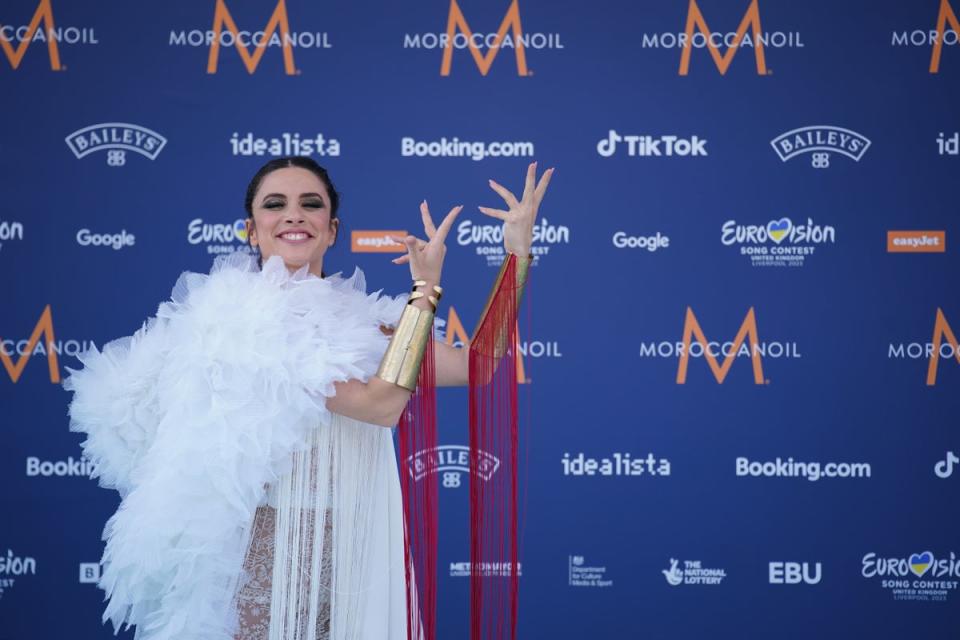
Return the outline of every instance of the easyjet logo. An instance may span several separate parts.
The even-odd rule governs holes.
[[[404,49],[443,49],[440,76],[450,76],[454,51],[467,49],[483,77],[487,75],[496,57],[502,49],[513,49],[518,76],[530,76],[534,73],[527,67],[527,49],[564,49],[558,33],[524,32],[520,17],[519,0],[512,0],[496,32],[476,32],[472,30],[457,0],[451,0],[445,32],[404,34]]]
[[[464,345],[470,341],[469,335],[466,331],[462,322],[454,307],[450,305],[446,326],[446,333],[445,340],[446,344],[451,345],[458,343]],[[524,350],[519,340],[519,331],[517,328],[514,333],[516,340],[515,346],[518,356],[516,360],[517,364],[517,370],[516,372],[518,384],[525,384],[529,382],[525,374],[524,357]]]
[[[941,253],[945,252],[945,231],[887,231],[887,252],[936,252]]]
[[[40,0],[29,24],[17,26],[0,21],[0,47],[13,69],[17,69],[31,43],[36,42],[46,45],[51,69],[57,71],[67,69],[61,64],[59,48],[59,43],[71,44],[99,44],[93,28],[69,26],[65,27],[56,27],[50,0]],[[17,43],[15,49],[13,43]]]
[[[18,343],[12,340],[4,340],[0,335],[0,360],[12,382],[17,384],[31,355],[39,348],[47,357],[50,382],[56,384],[61,382],[54,331],[51,308],[48,304],[44,309],[28,340]],[[39,342],[41,337],[45,338],[44,343]],[[16,357],[16,362],[12,361]]]
[[[940,359],[955,359],[960,364],[960,345],[942,310],[937,307],[932,338],[929,343],[902,343],[889,345],[888,358],[893,359],[928,359],[926,386],[936,386]]]
[[[252,31],[239,28],[227,6],[225,0],[216,0],[212,28],[208,30],[171,30],[169,46],[209,47],[207,74],[217,74],[221,47],[236,49],[246,70],[251,74],[255,72],[268,47],[279,47],[282,51],[285,75],[300,74],[294,63],[294,48],[331,48],[328,34],[324,32],[291,31],[285,0],[278,0],[273,12],[262,30]]]
[[[407,231],[383,231],[355,230],[351,232],[351,251],[355,253],[363,252],[386,253],[401,253],[406,251],[405,246],[393,240],[392,237],[406,237]]]
[[[949,0],[941,0],[935,28],[931,30],[922,29],[894,31],[892,35],[892,46],[932,47],[929,72],[933,74],[939,72],[943,45],[956,46],[960,40],[960,21]]]

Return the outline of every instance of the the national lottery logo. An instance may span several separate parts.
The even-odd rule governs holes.
[[[882,588],[890,592],[894,600],[903,601],[917,601],[944,602],[955,591],[960,583],[960,561],[954,551],[938,558],[932,551],[924,551],[904,557],[883,557],[876,553],[868,553],[863,557],[861,573],[862,577],[871,580],[879,580]]]
[[[248,234],[245,219],[238,219],[230,223],[210,223],[201,218],[197,218],[190,221],[187,230],[187,241],[190,245],[205,246],[208,254],[217,254],[230,253],[238,251],[252,253],[253,249],[247,244]]]
[[[527,51],[564,49],[559,33],[534,32],[524,31],[522,26],[519,0],[511,1],[497,30],[477,31],[472,30],[457,0],[450,0],[446,30],[442,32],[405,33],[403,39],[403,49],[442,50],[440,76],[451,76],[454,51],[467,51],[483,77],[488,74],[497,55],[504,50],[511,51],[515,58],[517,76],[533,76],[533,71],[527,65]],[[474,18],[474,26],[482,22],[485,26],[490,24],[490,14]]]
[[[682,561],[671,558],[667,569],[661,570],[668,584],[672,586],[688,585],[707,586],[719,586],[726,577],[726,570],[721,568],[704,567],[701,560],[688,560]]]
[[[815,224],[811,218],[807,218],[804,224],[796,224],[788,217],[770,220],[765,224],[738,224],[736,220],[728,220],[721,226],[721,243],[725,246],[738,247],[740,255],[745,256],[754,267],[800,267],[805,264],[805,260],[813,255],[819,247],[835,244],[836,231],[833,226]]]
[[[22,222],[4,220],[0,219],[0,249],[1,251],[7,242],[14,241],[19,241],[23,240],[24,232],[24,226]]]
[[[606,136],[600,139],[596,146],[597,153],[602,157],[612,157],[618,153],[631,157],[704,157],[708,156],[707,145],[707,140],[696,135],[686,136],[671,134],[656,135],[642,134],[622,134],[611,128]]]
[[[956,156],[960,155],[960,132],[954,132],[951,136],[947,137],[941,132],[936,139],[936,143],[939,155]]]
[[[32,330],[18,335],[29,335],[29,338],[10,338],[12,333],[9,327],[11,315],[7,314],[0,318],[0,362],[12,383],[18,383],[26,368],[27,364],[35,358],[46,358],[50,384],[60,384],[61,376],[59,360],[61,356],[75,357],[95,347],[95,342],[88,340],[64,339],[55,337],[53,314],[50,305],[46,305]]]
[[[627,476],[631,477],[650,476],[671,476],[671,462],[665,458],[660,458],[651,453],[644,456],[633,455],[628,452],[614,452],[608,456],[597,458],[587,456],[581,452],[577,454],[564,453],[561,461],[564,476],[584,477],[589,476]]]
[[[960,362],[960,344],[942,309],[937,308],[933,328],[933,334],[930,342],[910,342],[888,343],[888,359],[897,360],[928,360],[926,386],[933,386],[937,384],[940,360]]]
[[[750,0],[735,31],[712,31],[696,0],[689,1],[684,31],[645,32],[640,34],[640,46],[645,49],[681,49],[679,75],[685,76],[689,74],[693,50],[706,50],[721,75],[725,75],[739,50],[745,48],[752,51],[757,75],[771,75],[774,71],[767,66],[765,49],[804,48],[801,33],[796,31],[765,31],[762,26],[759,0]],[[715,27],[723,18],[725,26],[735,24],[736,15],[718,16],[714,14],[710,17]],[[706,53],[697,53],[698,57],[706,58]],[[721,48],[726,50],[721,54]]]
[[[923,48],[930,47],[931,55],[928,70],[931,74],[939,73],[944,45],[955,47],[960,39],[960,22],[950,0],[941,0],[934,29],[896,30],[892,32],[891,47],[918,47]]]
[[[99,45],[94,29],[90,27],[79,27],[56,22],[50,0],[40,0],[29,22],[17,24],[9,11],[9,2],[0,17],[0,47],[14,71],[19,67],[30,45],[47,50],[51,70],[58,71],[66,70],[67,66],[61,62],[60,51],[60,44],[75,45]]]
[[[469,447],[460,445],[445,445],[426,450],[422,450],[407,458],[406,462],[409,474],[416,482],[431,474],[441,474],[443,486],[449,488],[457,488],[461,486],[462,475],[470,473],[471,469],[470,451]],[[498,458],[480,449],[476,456],[473,467],[474,475],[485,482],[490,480],[500,467],[500,462]]]
[[[489,267],[500,267],[506,255],[506,251],[503,246],[503,224],[479,224],[467,219],[459,222],[456,229],[456,241],[459,246],[473,246],[477,255],[483,257]],[[536,221],[533,231],[533,244],[530,251],[533,256],[532,266],[537,266],[541,258],[549,254],[551,249],[556,246],[570,244],[570,230],[568,226],[551,224],[545,216]]]
[[[953,474],[954,466],[960,464],[960,457],[959,457],[951,451],[947,451],[945,459],[938,462],[934,465],[934,471],[936,476],[942,479],[947,479]]]
[[[823,169],[830,167],[831,154],[838,154],[859,162],[871,144],[870,140],[855,131],[839,127],[819,125],[799,128],[788,131],[774,138],[770,143],[782,162],[786,162],[804,154],[810,154],[812,168]]]
[[[107,165],[117,167],[125,165],[127,152],[134,152],[151,160],[155,160],[167,143],[166,138],[151,129],[138,125],[126,123],[101,123],[82,128],[65,137],[65,142],[78,160],[96,152],[103,150],[106,154]]]
[[[575,587],[602,588],[608,588],[613,586],[613,580],[606,578],[607,566],[591,565],[586,562],[584,556],[580,555],[572,555],[568,557],[568,586]]]
[[[339,156],[341,151],[340,142],[336,139],[327,137],[323,133],[309,134],[302,134],[298,132],[283,132],[273,137],[259,137],[250,132],[243,134],[234,132],[229,140],[232,155],[245,157],[262,156],[284,157],[289,156]]]
[[[291,30],[289,17],[285,0],[279,0],[263,28],[252,30],[238,27],[224,0],[216,0],[211,29],[188,29],[170,30],[168,45],[172,47],[209,47],[206,72],[213,75],[218,72],[221,48],[236,50],[248,74],[254,73],[268,49],[280,49],[282,54],[285,75],[298,75],[302,72],[295,66],[294,49],[332,49],[328,32]]]
[[[21,580],[27,576],[36,576],[37,562],[35,558],[15,555],[13,551],[8,548],[6,555],[0,554],[0,598],[2,598],[6,591],[12,588]]]

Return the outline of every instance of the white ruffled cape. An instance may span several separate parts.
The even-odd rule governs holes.
[[[118,628],[136,624],[138,640],[225,640],[235,638],[340,638],[398,639],[407,637],[402,508],[391,430],[330,413],[325,405],[337,382],[373,376],[389,340],[379,327],[396,324],[405,299],[366,294],[363,273],[319,279],[303,270],[291,274],[277,257],[259,267],[251,256],[234,254],[217,259],[210,274],[183,273],[171,297],[137,333],[82,355],[83,369],[72,371],[64,386],[75,393],[70,408],[71,430],[85,433],[84,452],[95,465],[101,486],[118,490],[123,502],[106,525],[101,586],[110,598],[103,617]],[[272,576],[254,575],[251,549],[258,545],[282,561],[272,562]],[[270,514],[271,540],[257,540],[252,528],[257,515]],[[270,627],[267,633],[238,625],[238,607]]]

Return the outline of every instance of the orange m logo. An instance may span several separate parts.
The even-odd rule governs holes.
[[[938,366],[942,341],[944,337],[953,348],[954,355],[959,363],[960,361],[960,346],[945,317],[941,309],[937,309],[934,329],[926,385],[931,386],[936,384]]]
[[[47,46],[52,70],[61,70],[57,40],[53,37],[54,21],[50,0],[40,0],[40,1],[23,38],[15,51],[11,45],[12,37],[8,40],[0,30],[0,45],[13,68],[17,69],[42,20],[45,26]],[[0,25],[1,30],[4,25]]]
[[[513,40],[517,63],[518,75],[523,76],[528,75],[524,46],[522,40],[522,30],[519,11],[518,0],[513,0],[486,55],[481,55],[478,46],[474,41],[474,37],[456,0],[451,0],[441,72],[441,76],[449,76],[451,68],[455,37],[458,28],[466,40],[468,48],[482,75],[486,76],[494,59],[500,50],[500,46],[508,30],[512,28]]]
[[[4,341],[0,339],[0,360],[5,368],[13,383],[17,383],[42,334],[46,336],[46,349],[50,379],[51,383],[59,384],[60,380],[60,373],[58,361],[53,345],[55,339],[52,318],[51,307],[47,305],[36,324],[24,350],[15,364],[5,350]],[[10,354],[13,355],[16,351],[15,345]]]
[[[732,348],[726,357],[722,366],[718,364],[715,355],[710,352],[709,343],[690,307],[687,307],[682,340],[682,349],[676,383],[685,385],[690,351],[691,337],[695,336],[697,341],[703,349],[704,355],[718,383],[722,384],[745,338],[749,335],[754,378],[755,384],[764,384],[761,359],[757,349],[759,342],[757,326],[753,307],[750,308],[732,344]]]
[[[946,24],[949,20],[950,27],[956,34],[960,35],[960,23],[948,0],[941,0],[936,29],[936,33],[929,70],[930,73],[938,73],[946,26]]]
[[[454,307],[452,305],[449,310],[446,328],[446,344],[451,345],[458,341],[466,345],[470,339]],[[525,376],[525,371],[523,359],[519,347],[519,330],[517,330],[515,347],[517,355],[517,380],[518,384],[526,384],[528,381]]]
[[[680,64],[679,75],[684,76],[688,74],[690,62],[694,29],[697,28],[704,36],[706,46],[719,70],[721,75],[725,74],[745,35],[748,26],[752,26],[753,39],[756,61],[757,73],[761,75],[767,74],[764,50],[760,37],[762,31],[759,16],[758,0],[752,0],[737,30],[734,40],[727,49],[726,53],[721,55],[717,47],[711,40],[711,32],[695,0],[690,0],[685,31],[686,38],[683,44]]]
[[[296,73],[293,56],[288,18],[284,0],[279,0],[264,31],[259,44],[255,44],[252,56],[241,41],[240,32],[237,27],[223,0],[217,0],[212,30],[213,34],[208,60],[207,73],[212,74],[217,72],[218,59],[220,50],[220,37],[224,23],[228,31],[233,34],[235,45],[248,72],[253,74],[263,55],[269,42],[279,27],[282,45],[285,73],[292,76]]]

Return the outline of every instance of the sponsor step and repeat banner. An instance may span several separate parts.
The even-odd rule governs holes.
[[[960,0],[883,1],[663,0],[594,4],[565,0],[421,0],[410,2],[319,0],[177,0],[161,3],[7,0],[0,5],[0,76],[5,116],[0,122],[0,363],[0,640],[107,638],[99,579],[103,525],[119,504],[116,493],[99,488],[66,417],[69,396],[60,385],[81,352],[138,330],[185,270],[206,272],[217,255],[248,250],[242,198],[250,176],[271,157],[305,154],[328,168],[342,196],[340,236],[324,264],[328,272],[364,269],[369,288],[398,294],[408,289],[409,269],[389,262],[401,251],[390,236],[423,232],[417,205],[426,197],[435,215],[466,205],[449,234],[440,320],[451,345],[467,341],[504,254],[501,224],[476,208],[503,205],[486,181],[494,178],[519,194],[528,162],[557,169],[534,230],[534,266],[520,322],[523,511],[519,635],[525,638],[948,638],[960,633],[960,344],[957,235],[960,231]],[[495,481],[506,465],[490,453],[470,461],[465,389],[439,392],[440,446],[397,462],[400,472],[441,485],[439,637],[466,638],[471,573],[502,579],[512,571],[505,557],[469,562],[469,485]]]

